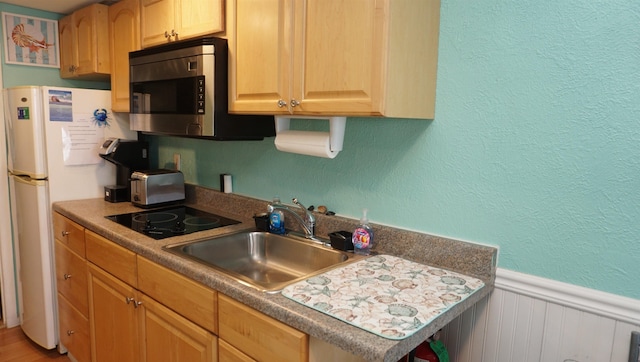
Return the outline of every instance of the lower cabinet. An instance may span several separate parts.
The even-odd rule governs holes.
[[[114,277],[90,262],[89,267],[89,300],[92,353],[95,361],[140,362],[140,340],[137,319],[137,299],[138,295],[136,289]]]
[[[250,358],[262,361],[308,361],[308,335],[263,314],[224,295],[219,295],[218,315],[219,325],[219,338]],[[244,361],[252,359],[243,359],[237,354],[232,354],[236,359],[229,360]]]
[[[357,361],[362,359],[312,337],[214,290],[139,255],[91,231],[80,228],[72,229],[68,220],[57,214],[57,223],[56,260],[61,341],[78,362],[137,362],[141,361],[158,362],[217,362],[282,361],[311,362],[330,360]]]
[[[58,327],[61,349],[65,350],[79,362],[91,361],[90,337],[89,333],[90,329],[88,317],[87,276],[85,253],[85,231],[83,227],[55,212],[53,218],[55,242],[55,256],[58,311],[59,318]]]
[[[89,322],[86,316],[81,313],[62,295],[58,293],[58,303],[60,343],[66,348],[69,354],[73,355],[78,362],[91,361],[91,356],[90,341]]]
[[[147,260],[93,233],[88,243],[87,254],[89,275],[89,310],[93,361],[105,361],[130,362],[145,361],[165,361],[169,362],[190,361],[217,362],[217,336],[147,295],[138,289],[138,258],[143,263],[152,263]],[[182,288],[172,290],[166,285],[155,291],[159,295],[168,294],[183,298],[182,304],[187,305],[192,302],[182,294]],[[158,270],[169,274],[154,276],[160,279],[165,278],[177,280],[183,277],[165,268],[158,266]],[[135,275],[126,275],[132,282],[128,284],[114,275],[122,274],[122,268],[136,271]],[[202,288],[214,292],[204,286],[198,285]],[[95,255],[91,250],[100,251]],[[213,315],[213,303],[210,308]]]
[[[181,361],[206,362],[217,361],[217,339],[214,335],[143,294],[140,301],[141,327],[142,340],[147,341],[144,345],[143,360],[148,361],[170,361],[177,362]]]
[[[219,358],[219,362],[254,362],[257,361],[253,359],[232,346],[228,343],[221,339],[220,338],[218,342]]]

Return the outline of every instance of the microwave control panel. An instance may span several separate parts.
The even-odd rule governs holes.
[[[196,103],[196,113],[199,114],[204,114],[205,112],[205,77],[203,76],[197,76],[196,79],[196,98],[197,96]]]

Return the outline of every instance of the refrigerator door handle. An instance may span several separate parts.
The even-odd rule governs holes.
[[[6,89],[3,93],[4,111],[4,117],[6,134],[8,153],[8,158],[10,158],[10,171],[15,161],[15,149],[13,139],[14,129],[13,124],[13,117],[11,117],[11,113],[9,99]]]

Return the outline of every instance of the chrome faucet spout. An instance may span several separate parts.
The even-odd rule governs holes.
[[[294,198],[293,197],[292,202],[301,208],[304,213],[305,217],[305,221],[308,225],[315,226],[315,216],[303,205],[296,199],[298,198]]]
[[[305,238],[310,239],[315,239],[315,219],[314,215],[301,204],[300,204],[295,197],[292,201],[299,207],[304,210],[304,218],[302,217],[296,212],[290,209],[287,205],[272,203],[268,205],[268,210],[270,213],[277,209],[285,212],[289,215],[300,224],[305,233]]]

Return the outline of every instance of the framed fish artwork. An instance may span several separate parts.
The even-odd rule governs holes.
[[[14,64],[58,68],[60,67],[60,63],[58,29],[58,20],[40,18],[4,12],[2,12],[2,18],[4,39],[5,63]]]

